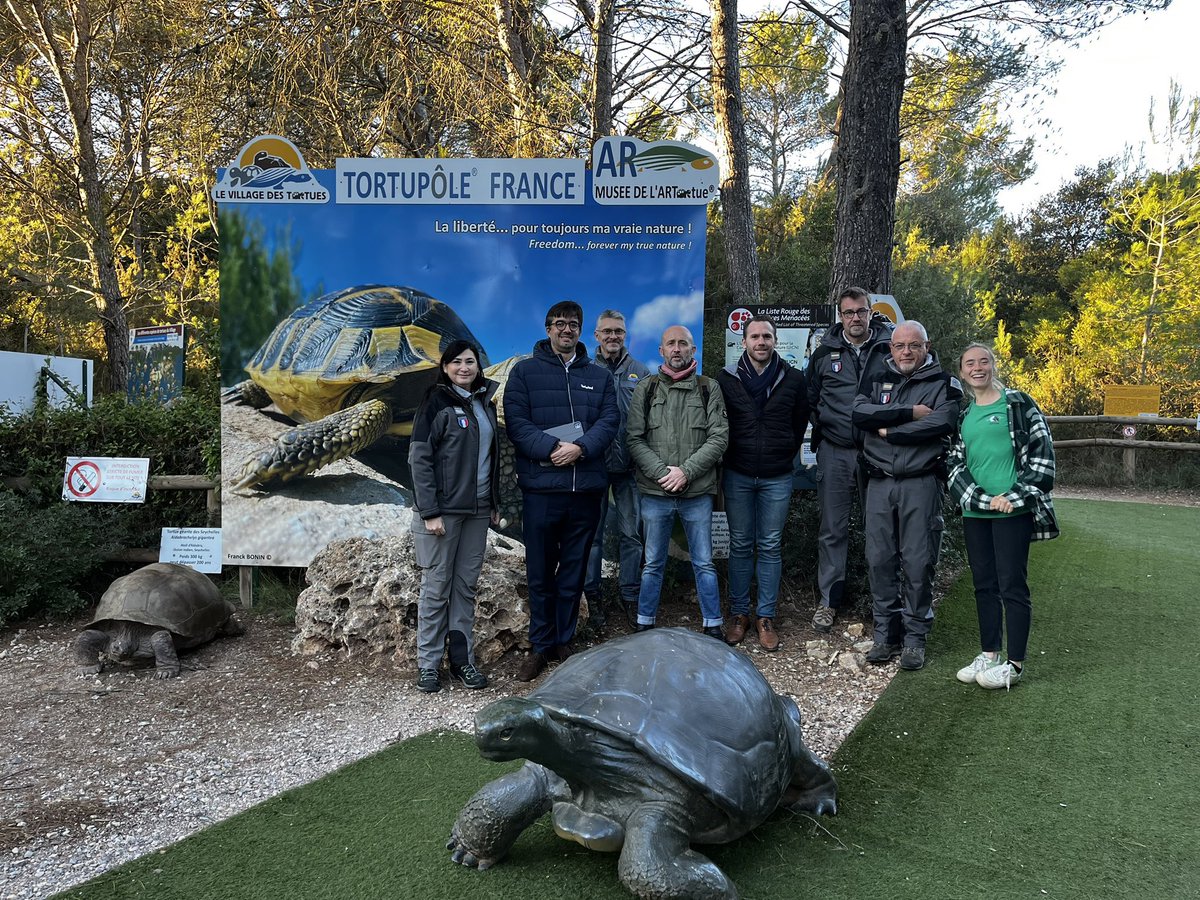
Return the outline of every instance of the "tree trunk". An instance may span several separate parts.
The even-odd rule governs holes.
[[[613,135],[613,113],[612,109],[614,84],[613,66],[614,48],[614,22],[615,0],[596,0],[594,10],[585,3],[580,6],[589,19],[588,23],[594,45],[594,66],[591,95],[592,140],[593,146],[600,138]]]
[[[129,336],[125,305],[116,271],[114,241],[109,225],[104,189],[93,133],[90,60],[92,51],[93,30],[88,0],[78,0],[67,8],[72,30],[56,29],[44,0],[35,0],[30,4],[37,24],[22,21],[28,33],[39,38],[40,51],[57,76],[73,129],[71,161],[74,168],[87,255],[108,357],[108,390],[124,394],[127,385],[129,366]]]
[[[716,131],[721,164],[720,192],[723,216],[723,230],[729,280],[734,302],[741,304],[753,304],[759,301],[760,282],[749,178],[749,162],[740,84],[740,69],[738,57],[737,0],[712,0],[712,77]]]
[[[876,293],[891,293],[891,265],[900,159],[899,115],[905,82],[907,31],[906,0],[856,0],[851,6],[849,47],[841,85],[843,103],[833,163],[837,181],[837,201],[830,291],[832,299],[847,286],[856,285]]]

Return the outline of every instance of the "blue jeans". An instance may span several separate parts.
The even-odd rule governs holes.
[[[654,624],[659,604],[663,577],[674,520],[677,513],[683,524],[694,573],[704,628],[723,624],[716,573],[712,561],[711,525],[713,497],[707,494],[690,498],[676,498],[641,494],[641,513],[645,534],[645,562],[642,574],[638,604],[638,624]]]
[[[613,500],[611,507],[615,512],[616,526],[619,533],[619,588],[621,601],[636,602],[640,588],[640,569],[642,561],[642,544],[640,533],[639,497],[634,476],[628,473],[610,473],[610,484]],[[607,491],[601,503],[600,520],[589,556],[587,577],[584,588],[586,595],[600,592],[606,518],[610,507]]]
[[[751,578],[755,571],[755,554],[757,550],[757,617],[774,618],[782,572],[782,535],[792,491],[792,473],[762,478],[749,476],[727,469],[723,480],[725,503],[730,535],[729,576],[730,611],[732,615],[749,615]]]

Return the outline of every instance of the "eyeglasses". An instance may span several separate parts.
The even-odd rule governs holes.
[[[598,330],[602,336],[608,337],[617,336],[623,336],[626,334],[626,330],[622,328],[606,328]]]
[[[919,352],[925,349],[927,342],[921,341],[920,342],[902,343],[892,343],[891,346],[893,350],[900,351],[907,350],[913,352]]]
[[[574,320],[555,320],[547,324],[552,328],[558,331],[568,331],[575,332],[580,330],[581,323]]]
[[[847,310],[840,311],[841,317],[845,319],[858,318],[864,318],[868,317],[871,311],[869,308],[861,308],[857,309]]]

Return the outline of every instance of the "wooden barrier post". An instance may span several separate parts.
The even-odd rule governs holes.
[[[254,583],[255,567],[249,566],[238,566],[239,578],[239,595],[243,608],[251,608],[253,605],[253,587]]]
[[[1122,456],[1125,479],[1131,485],[1136,484],[1136,450],[1132,445],[1123,450]],[[1136,438],[1137,427],[1131,424],[1127,424],[1122,427],[1122,436],[1126,442],[1132,442]]]

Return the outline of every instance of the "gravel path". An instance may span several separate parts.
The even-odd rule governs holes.
[[[59,625],[34,628],[0,636],[0,840],[0,898],[11,900],[46,897],[180,839],[288,789],[313,780],[402,739],[437,729],[470,730],[475,710],[501,696],[528,689],[511,678],[520,659],[507,659],[492,674],[493,686],[480,692],[454,687],[432,696],[416,692],[409,673],[335,655],[302,660],[289,654],[292,628],[255,618],[244,637],[219,641],[184,656],[183,677],[158,681],[144,668],[81,678],[72,674],[70,647],[79,630]],[[783,651],[764,654],[750,638],[744,646],[777,689],[796,698],[804,716],[806,743],[827,758],[872,705],[895,671],[894,664],[880,669],[861,667],[861,624],[821,640],[812,631],[780,621]]]

